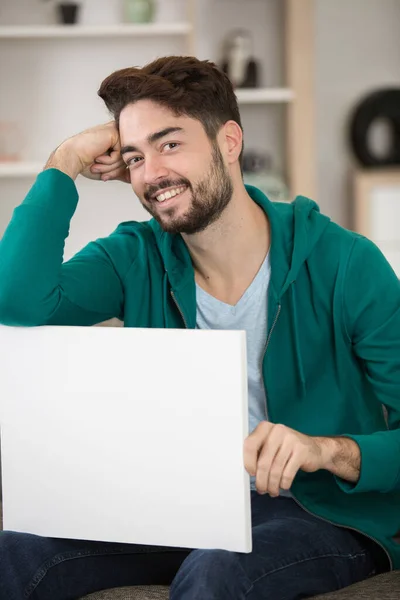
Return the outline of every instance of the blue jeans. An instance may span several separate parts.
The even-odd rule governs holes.
[[[75,600],[94,591],[115,587],[152,584],[171,584],[170,600],[295,600],[335,590],[366,578],[384,568],[382,561],[384,556],[377,545],[357,533],[331,525],[307,513],[290,498],[282,497],[274,498],[252,492],[253,551],[249,555],[219,550],[194,550],[46,538],[32,535],[9,532],[0,533],[0,600]]]

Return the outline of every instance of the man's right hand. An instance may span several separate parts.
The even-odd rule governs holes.
[[[80,173],[89,179],[118,180],[130,183],[130,174],[120,154],[120,142],[118,133],[114,120],[104,124],[88,129],[64,141],[51,155],[44,169],[55,168],[65,173],[75,180]]]

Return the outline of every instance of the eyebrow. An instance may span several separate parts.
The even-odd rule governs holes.
[[[149,144],[153,144],[160,139],[172,133],[179,132],[184,132],[183,128],[179,127],[168,127],[161,130],[148,135],[146,139]],[[129,152],[140,152],[140,150],[137,146],[131,145],[126,145],[122,147],[120,151],[121,155],[125,154]]]

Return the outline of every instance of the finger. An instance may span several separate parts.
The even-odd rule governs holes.
[[[101,176],[102,181],[105,181],[119,179],[122,177],[125,177],[124,172],[127,169],[123,168],[119,168],[112,171]]]
[[[272,424],[263,420],[245,440],[243,449],[244,451],[244,462],[245,468],[249,474],[253,476],[256,475],[257,468],[257,464],[259,453],[268,435],[272,428]]]
[[[284,443],[287,434],[287,430],[283,425],[278,424],[273,425],[263,446],[259,455],[257,463],[256,482],[256,487],[259,493],[266,493],[269,489],[269,480],[272,464],[277,454]]]
[[[95,165],[91,167],[91,172],[95,173],[106,174],[110,173],[118,169],[121,169],[126,167],[126,165],[122,162],[124,161],[118,161],[108,165]]]
[[[267,488],[267,490],[270,496],[275,497],[279,496],[283,474],[288,463],[292,455],[291,450],[283,445],[282,445],[273,460],[269,473]]]
[[[103,164],[108,165],[112,164],[115,162],[123,161],[119,152],[119,151],[114,150],[109,153],[103,154],[97,157],[94,162],[94,165]]]
[[[91,179],[92,180],[100,180],[101,178],[101,174],[99,173],[95,173],[89,172],[91,173],[85,173],[85,176]]]
[[[292,454],[287,463],[283,471],[280,483],[280,487],[284,490],[289,490],[293,483],[295,477],[300,468],[298,457]]]
[[[261,494],[265,494],[268,490],[269,480],[269,475],[272,463],[279,449],[279,446],[273,445],[268,441],[264,446],[259,456],[257,464],[256,475],[256,479],[255,483],[257,491]]]

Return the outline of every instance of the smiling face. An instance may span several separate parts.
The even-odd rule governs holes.
[[[219,146],[218,141],[212,142],[207,135],[201,122],[188,116],[176,116],[167,108],[149,100],[141,100],[135,103],[127,105],[120,114],[119,127],[121,143],[121,153],[129,169],[132,187],[144,207],[159,223],[164,230],[170,233],[179,233],[192,234],[202,231],[218,219],[231,199],[233,191],[233,183]]]

